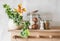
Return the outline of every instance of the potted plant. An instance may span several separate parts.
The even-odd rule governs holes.
[[[18,8],[16,9],[14,9],[10,8],[10,6],[6,4],[4,4],[3,7],[4,7],[6,12],[8,16],[10,21],[9,24],[12,24],[9,26],[13,25],[14,26],[10,27],[10,29],[19,29],[21,27],[21,23],[23,20],[23,16],[22,15],[24,11],[25,13],[26,9],[24,8],[22,8],[22,4],[18,4]],[[17,28],[17,27],[18,27],[19,28]]]
[[[15,25],[19,27],[15,28],[17,27],[13,28],[13,27],[10,28],[16,29],[21,29],[22,30],[21,33],[20,32],[21,37],[28,37],[29,36],[29,32],[28,28],[30,24],[30,22],[28,21],[23,21],[23,18],[22,13],[27,10],[24,8],[22,8],[22,4],[19,4],[17,9],[12,10],[12,8],[10,8],[10,6],[6,4],[4,4],[3,7],[4,7],[7,14],[11,22],[11,20],[12,20],[11,24],[13,21],[13,24],[17,24]],[[20,28],[21,26],[22,25],[23,25],[22,29]]]

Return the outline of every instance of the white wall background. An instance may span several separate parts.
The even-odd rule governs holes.
[[[41,17],[44,19],[45,17],[43,16],[48,15],[48,18],[46,18],[52,20],[51,24],[52,24],[52,26],[60,26],[60,0],[23,0],[23,6],[27,8],[27,12],[29,12],[29,11],[33,11],[33,10],[38,9],[40,14],[41,14]],[[10,34],[8,33],[8,18],[7,15],[5,14],[4,9],[3,9],[2,4],[6,3],[9,4],[10,6],[14,8],[14,7],[17,7],[17,4],[21,2],[20,0],[0,0],[0,41],[10,41]],[[24,16],[27,16],[24,14]],[[53,23],[53,24],[52,23]]]
[[[26,0],[28,4],[27,3],[28,7],[27,7],[29,11],[31,11],[37,9],[39,10],[39,14],[41,15],[42,19],[44,19],[53,20],[51,22],[51,26],[60,26],[60,0]],[[46,17],[47,15],[47,19]]]
[[[41,15],[42,19],[48,19],[48,20],[53,20],[51,22],[52,25],[51,26],[60,26],[60,23],[59,22],[60,22],[60,19],[59,19],[60,17],[59,17],[59,13],[58,12],[59,12],[59,3],[60,1],[59,0],[27,0],[28,3],[28,10],[31,11],[37,9],[39,10],[39,13]],[[46,18],[46,16],[49,18]],[[53,24],[52,23],[53,23]]]

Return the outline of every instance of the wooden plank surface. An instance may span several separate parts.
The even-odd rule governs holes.
[[[36,32],[34,31],[39,32],[60,32],[60,26],[51,26],[53,27],[49,27],[51,28],[46,30],[42,30],[38,29],[34,30],[32,29],[28,31],[32,32]],[[14,29],[16,30],[7,30],[10,32],[17,31],[15,32],[20,32],[22,30],[18,30]]]
[[[38,30],[40,29],[34,30],[29,30],[30,32],[30,36],[32,36],[27,39],[25,38],[20,38],[22,37],[15,39],[14,40],[13,36],[18,35],[16,36],[20,36],[20,34],[21,30],[9,30],[10,33],[11,31],[11,34],[12,38],[11,36],[12,40],[13,41],[60,41],[60,29],[59,28],[55,29],[57,28],[51,28],[53,29],[45,30]],[[32,37],[32,38],[31,39],[31,37]],[[34,37],[35,37],[35,38],[34,39]]]

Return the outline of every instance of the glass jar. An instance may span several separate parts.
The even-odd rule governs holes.
[[[30,17],[29,18],[30,24],[29,29],[39,29],[40,25],[39,26],[40,22],[40,14],[38,14],[38,10],[34,10],[36,11],[33,11],[30,13],[26,15]]]

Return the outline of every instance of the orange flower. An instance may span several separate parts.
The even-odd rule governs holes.
[[[25,12],[26,12],[26,8],[21,9]]]
[[[18,12],[21,16],[23,12],[26,12],[26,9],[22,7],[22,4],[18,4],[17,12]]]

